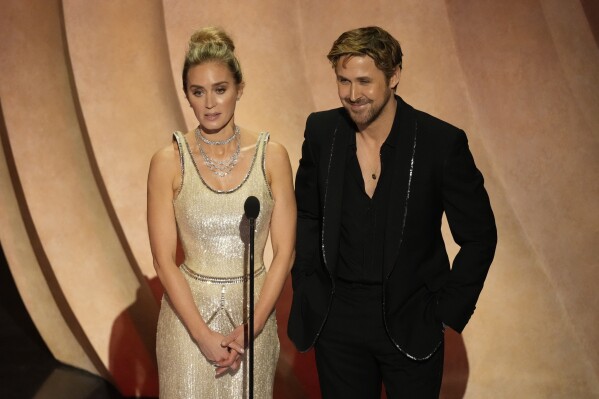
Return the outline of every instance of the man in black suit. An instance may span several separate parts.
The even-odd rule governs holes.
[[[412,107],[394,94],[400,78],[402,54],[399,42],[380,27],[368,27],[345,32],[337,39],[328,55],[335,71],[342,108],[312,114],[308,117],[296,183],[298,214],[296,257],[292,272],[294,294],[288,330],[290,338],[301,352],[314,348],[323,398],[379,398],[383,382],[389,398],[433,398],[439,396],[443,367],[443,340],[445,325],[461,333],[472,314],[494,255],[497,238],[495,222],[481,174],[476,168],[463,131]],[[441,233],[441,219],[445,211],[454,240],[461,248],[451,267]]]

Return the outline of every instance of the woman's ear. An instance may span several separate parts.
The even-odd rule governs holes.
[[[242,83],[238,84],[237,89],[238,93],[237,94],[237,101],[239,101],[243,93],[244,85],[245,87],[245,82],[240,82]]]

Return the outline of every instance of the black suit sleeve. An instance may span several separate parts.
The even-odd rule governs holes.
[[[307,121],[301,157],[297,172],[295,190],[298,213],[296,243],[296,256],[292,271],[293,290],[298,289],[304,276],[312,274],[319,263],[320,259],[320,210],[318,180],[318,159],[313,148],[315,144],[310,138],[314,133],[311,129],[314,116],[310,115]]]
[[[449,277],[440,294],[436,312],[438,319],[460,333],[463,329],[474,311],[476,302],[481,291],[489,268],[494,256],[497,239],[497,233],[493,214],[484,184],[483,176],[476,167],[464,132],[460,130],[452,145],[443,167],[442,192],[444,208],[453,238],[460,248],[454,260]]]

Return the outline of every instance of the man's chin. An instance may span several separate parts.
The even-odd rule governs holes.
[[[354,111],[351,107],[345,106],[345,108],[353,122],[357,124],[363,124],[366,120],[366,114],[367,114],[364,110],[358,112]]]
[[[369,124],[370,122],[366,116],[362,113],[357,114],[355,113],[350,112],[349,115],[353,122],[358,126],[363,126]]]

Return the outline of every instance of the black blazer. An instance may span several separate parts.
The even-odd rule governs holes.
[[[497,237],[494,219],[481,174],[476,167],[463,131],[412,107],[396,95],[397,109],[392,129],[399,129],[394,158],[387,173],[393,173],[385,237],[382,308],[387,332],[396,348],[412,359],[423,360],[431,356],[443,341],[443,323],[461,333],[472,314],[494,255]],[[355,126],[343,108],[310,114],[307,121],[301,158],[296,178],[296,195],[298,210],[296,257],[292,271],[293,299],[288,328],[289,336],[300,352],[308,350],[314,345],[325,323],[335,289],[335,269],[338,258],[341,206],[348,140],[355,131]],[[453,238],[460,248],[451,268],[441,233],[441,220],[445,211]]]

